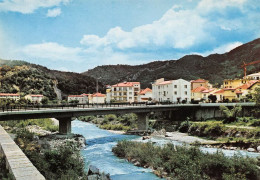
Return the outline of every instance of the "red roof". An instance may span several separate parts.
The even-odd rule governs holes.
[[[96,93],[91,96],[95,97],[105,97],[105,94],[100,93]]]
[[[169,80],[171,81],[164,81],[160,83],[158,83],[158,85],[162,85],[171,84],[173,80]]]
[[[191,83],[204,83],[208,81],[203,79],[198,79],[196,80],[192,80]]]
[[[217,93],[223,93],[224,91],[224,89],[221,89],[221,90],[214,92]]]
[[[235,93],[238,94],[243,94],[241,91],[237,90],[235,90]]]
[[[82,95],[70,95],[67,97],[85,97]]]
[[[32,95],[34,94],[30,95],[32,97],[43,97],[43,95]]]
[[[19,94],[5,93],[0,93],[0,96],[21,96]]]
[[[203,91],[201,92],[203,93],[208,93],[214,91],[216,89],[207,89]]]
[[[193,93],[200,92],[207,90],[208,90],[208,89],[202,86],[200,86],[192,90]]]
[[[136,84],[140,84],[140,82],[124,82],[120,83],[117,84],[111,86],[113,87],[131,87],[135,85]]]
[[[223,93],[225,91],[231,90],[235,91],[237,89],[233,88],[225,88],[223,89],[222,89],[218,91],[214,92],[217,93]]]
[[[257,80],[252,80],[248,82],[247,83],[242,85],[236,88],[239,89],[248,89],[249,88],[257,82],[259,81]]]
[[[139,94],[143,95],[147,93],[147,92],[151,92],[153,91],[149,88],[145,88],[147,89],[141,90]]]

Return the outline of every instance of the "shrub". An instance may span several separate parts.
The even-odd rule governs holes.
[[[143,166],[152,166],[154,169],[166,171],[169,176],[174,179],[190,180],[203,179],[214,179],[218,180],[227,179],[245,179],[256,180],[260,178],[260,173],[257,166],[257,160],[252,158],[237,156],[229,157],[225,157],[223,153],[218,152],[213,154],[206,154],[200,151],[198,147],[194,147],[176,146],[176,147],[172,144],[167,144],[162,147],[154,145],[151,143],[144,143],[129,141],[120,141],[112,150],[117,156],[127,158],[128,160],[135,159]]]
[[[117,120],[117,116],[113,114],[109,114],[104,116],[104,120],[110,121],[114,121]]]
[[[225,117],[224,123],[230,123],[236,121],[237,119],[238,114],[241,112],[242,108],[241,106],[235,106],[231,109],[230,109],[227,107],[222,105],[218,108],[220,108],[220,111],[224,113]]]
[[[184,133],[188,132],[189,129],[192,124],[192,123],[189,122],[189,121],[185,121],[181,123],[179,129],[179,131]]]

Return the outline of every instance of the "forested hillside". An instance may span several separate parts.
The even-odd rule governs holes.
[[[240,46],[227,53],[223,54],[213,54],[206,57],[198,55],[188,55],[183,57],[178,60],[156,61],[146,64],[134,66],[126,65],[109,65],[99,66],[95,68],[83,73],[84,74],[95,78],[100,77],[103,84],[113,84],[122,81],[140,81],[143,88],[150,86],[151,82],[158,78],[175,79],[182,78],[187,80],[191,80],[199,78],[209,79],[212,84],[218,83],[222,83],[223,79],[227,79],[238,78],[243,77],[243,70],[241,66],[244,60],[247,63],[258,60],[260,60],[260,38]],[[247,67],[247,73],[254,73],[260,71],[260,64],[255,64],[255,65]]]

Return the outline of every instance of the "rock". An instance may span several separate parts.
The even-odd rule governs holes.
[[[241,137],[241,133],[239,132],[238,131],[235,135],[235,137]]]
[[[133,164],[136,166],[140,166],[140,161],[139,163],[138,161]]]
[[[88,180],[98,180],[99,178],[97,174],[93,174],[95,175],[90,175],[88,176]]]
[[[231,147],[228,149],[232,150],[236,150],[238,148],[236,147]]]
[[[250,152],[254,152],[257,151],[253,148],[248,148],[247,151]]]
[[[150,139],[150,137],[148,136],[144,136],[143,135],[142,140]]]
[[[89,174],[99,174],[99,169],[96,167],[92,165],[90,165],[89,168]]]
[[[258,146],[257,149],[258,152],[260,152],[260,146]]]

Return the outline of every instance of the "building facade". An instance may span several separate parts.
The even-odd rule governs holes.
[[[111,86],[111,101],[120,102],[137,102],[138,100],[138,94],[140,91],[140,82],[123,82]]]
[[[139,94],[138,95],[138,102],[146,102],[152,100],[152,89],[148,88],[141,90]]]
[[[212,85],[208,82],[210,81],[202,79],[198,79],[196,80],[192,80],[191,83],[191,90],[193,90],[199,87],[203,87],[208,89],[212,88]]]
[[[102,104],[106,102],[106,95],[101,93],[96,93],[92,95],[91,94],[90,103],[94,103],[95,105],[95,103]]]
[[[0,99],[11,99],[16,101],[20,99],[20,95],[19,94],[7,93],[0,93]]]
[[[246,79],[255,80],[260,80],[260,72],[252,74],[246,76]]]
[[[88,100],[89,94],[82,94],[80,95],[69,95],[68,98],[68,102],[78,101],[78,103],[83,104],[89,103],[88,102]]]
[[[43,99],[43,95],[37,94],[39,95],[30,94],[28,95],[26,95],[25,98],[26,99],[30,100],[32,103],[41,103],[42,99]]]
[[[191,90],[190,92],[191,87],[191,83],[188,81],[182,79],[174,80],[164,81],[164,78],[163,78],[156,80],[153,85],[152,83],[152,88],[153,100],[155,101],[162,102],[166,102],[166,101],[170,102],[179,103],[183,101],[190,102],[191,98]]]

